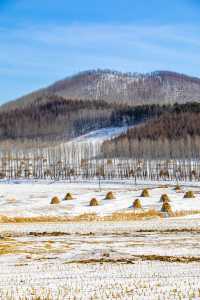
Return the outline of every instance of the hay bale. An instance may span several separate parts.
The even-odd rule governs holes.
[[[67,193],[64,198],[64,200],[73,200],[73,197],[71,193]]]
[[[115,197],[111,191],[107,193],[105,198],[106,200],[110,200],[115,199]]]
[[[144,189],[141,194],[141,197],[150,197],[150,194],[148,189]]]
[[[193,191],[187,191],[184,196],[184,198],[195,198],[195,196]]]
[[[172,209],[170,203],[168,202],[164,202],[161,209],[161,212],[166,213],[171,216],[173,215]]]
[[[176,185],[174,189],[176,192],[177,190],[177,192],[181,190],[181,187],[178,185]]]
[[[169,196],[167,194],[163,194],[162,196],[161,194],[160,202],[170,202]]]
[[[92,206],[98,206],[99,204],[98,200],[96,198],[92,198],[89,205]]]
[[[51,203],[49,204],[59,204],[60,203],[60,199],[56,196],[55,196],[51,199]]]
[[[139,199],[135,199],[133,203],[133,208],[136,209],[142,209],[142,205],[140,200]]]

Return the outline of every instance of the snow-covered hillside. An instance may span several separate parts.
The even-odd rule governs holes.
[[[103,142],[118,136],[121,134],[126,132],[130,127],[125,126],[123,127],[114,127],[104,128],[97,130],[92,131],[84,135],[82,135],[71,140],[63,143],[60,147],[65,149],[65,153],[67,153],[67,157],[69,161],[70,162],[71,162],[76,158],[75,160],[80,161],[86,159],[94,158],[100,155],[101,153],[101,147]]]
[[[78,137],[72,140],[71,142],[76,143],[101,143],[106,140],[119,136],[121,134],[126,132],[129,127],[125,126],[123,127],[115,127],[103,128],[98,130],[92,131],[84,135]]]

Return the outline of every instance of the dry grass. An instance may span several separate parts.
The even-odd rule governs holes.
[[[151,254],[153,255],[135,255],[128,259],[126,258],[115,258],[103,257],[95,259],[83,259],[66,262],[64,263],[66,264],[70,264],[74,263],[85,264],[104,263],[121,263],[132,264],[137,261],[139,260],[146,261],[158,261],[175,263],[183,263],[200,262],[200,257],[197,257],[171,256],[155,255]]]
[[[184,196],[184,198],[195,198],[195,196],[193,191],[187,191]]]
[[[94,213],[86,213],[81,215],[69,217],[65,217],[57,216],[59,217],[49,216],[27,217],[18,217],[0,216],[0,223],[40,223],[69,222],[90,221],[118,221],[122,220],[126,221],[137,220],[148,218],[158,217],[162,217],[161,213],[155,210],[147,210],[149,211],[138,212],[134,211],[124,212],[118,212],[114,213],[111,215],[101,217]]]
[[[161,184],[163,185],[159,185],[158,188],[163,188],[161,189],[165,188],[169,188],[169,185],[165,184]]]
[[[104,220],[109,221],[127,221],[142,220],[152,218],[162,217],[162,215],[161,213],[157,211],[152,209],[152,210],[145,211],[139,212],[135,211],[125,212],[118,212],[114,213],[110,216],[108,216],[104,217]]]
[[[89,220],[89,222],[94,221],[101,221],[101,218],[96,215],[98,214],[93,213],[87,214],[89,213],[86,213],[84,214],[70,218],[70,221],[75,222],[80,222],[84,221],[88,222]]]
[[[200,210],[190,210],[186,211],[182,210],[183,211],[179,211],[173,212],[173,216],[176,217],[182,217],[190,215],[193,215],[200,214]]]
[[[142,209],[142,205],[140,200],[139,199],[135,199],[133,203],[133,208],[136,209]]]
[[[5,237],[1,239],[0,246],[0,256],[2,255],[13,254],[30,253],[26,250],[23,250],[23,247],[27,246],[28,242],[19,242],[14,239],[6,239]]]
[[[94,221],[99,222],[108,221],[132,221],[149,219],[154,218],[163,218],[163,212],[157,211],[153,209],[146,211],[136,211],[118,212],[111,214],[113,215],[101,216],[101,217],[94,213],[87,213],[76,216],[69,217],[53,216],[47,216],[25,217],[18,217],[0,216],[0,224],[11,223],[55,223],[78,222],[90,222]],[[200,214],[200,210],[191,210],[189,211],[176,211],[169,217],[182,217],[184,216]]]
[[[49,204],[59,204],[60,203],[60,199],[56,196],[51,199],[51,203]]]
[[[63,222],[68,221],[70,220],[66,217],[62,217],[58,216],[59,217],[53,216],[44,216],[26,217],[13,217],[1,215],[0,218],[0,223],[36,223],[45,222],[49,223],[54,222]]]
[[[141,194],[141,197],[150,197],[150,194],[148,189],[144,189]]]
[[[8,254],[13,253],[16,249],[14,246],[7,243],[2,244],[4,245],[0,244],[0,255],[4,255]]]

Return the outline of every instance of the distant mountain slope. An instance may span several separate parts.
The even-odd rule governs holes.
[[[175,103],[200,103],[200,79],[165,71],[156,72],[149,74],[127,74],[111,71],[87,71],[60,81],[44,89],[34,92],[15,101],[2,106],[0,110],[0,142],[22,140],[59,141],[62,139],[68,140],[87,133],[91,131],[107,127],[131,126],[159,116],[167,111],[170,112],[171,106]],[[189,107],[186,105],[186,112]]]
[[[191,77],[185,75],[167,71],[157,71],[149,74],[123,73],[106,70],[98,70],[96,71],[86,71],[57,82],[50,86],[25,96],[15,101],[2,106],[2,108],[9,108],[15,106],[25,105],[34,102],[38,97],[42,98],[46,95],[56,95],[61,96],[66,99],[80,100],[103,100],[109,103],[113,103],[114,102],[128,104],[132,106],[146,104],[158,103],[159,105],[173,103],[200,102],[200,79]]]
[[[188,76],[176,73],[164,71],[156,72],[149,74],[133,74],[108,71],[88,71],[55,83],[47,89],[50,92],[58,94],[64,97],[98,100],[104,100],[108,102],[113,102],[127,103],[131,105],[136,105],[157,103],[161,104],[178,102],[179,103],[183,103],[193,101],[200,101],[200,79],[196,78],[192,78]]]

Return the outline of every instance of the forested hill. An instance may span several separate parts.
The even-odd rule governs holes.
[[[35,102],[27,106],[21,107],[17,107],[7,110],[0,111],[0,140],[3,141],[11,139],[16,141],[22,139],[32,140],[37,139],[48,141],[65,139],[66,141],[72,138],[89,132],[89,131],[107,127],[130,125],[136,124],[158,115],[165,111],[165,106],[153,105],[147,105],[134,107],[126,105],[116,104],[110,104],[104,101],[76,100],[77,101],[67,100],[63,97],[49,94],[42,98],[38,97]]]
[[[88,71],[56,83],[48,88],[48,91],[67,97],[96,100],[104,100],[108,102],[127,103],[130,105],[136,105],[157,103],[161,105],[176,102],[181,103],[193,101],[199,101],[200,89],[200,79],[176,73],[165,71],[159,71],[148,74],[138,74],[124,73],[109,71]]]
[[[129,73],[124,73],[106,70],[86,71],[57,82],[46,88],[36,91],[17,100],[3,105],[1,109],[8,109],[12,107],[16,107],[25,106],[38,100],[38,97],[45,99],[46,95],[57,95],[66,99],[75,100],[79,99],[84,100],[98,101],[102,100],[109,103],[128,104],[132,106],[155,103],[160,105],[172,103],[182,103],[200,101],[200,79],[168,71],[158,71],[147,74]]]
[[[189,103],[182,105],[176,104],[172,106],[168,106],[160,115],[139,125],[134,128],[129,129],[126,133],[110,141],[106,141],[103,145],[103,151],[106,157],[110,157],[114,156],[119,157],[139,157],[156,158],[160,157],[169,158],[184,158],[191,157],[195,158],[200,156],[200,103]]]
[[[167,131],[173,123],[175,128],[178,110],[181,111],[183,120],[180,124],[180,136],[183,132],[184,124],[190,124],[195,120],[198,125],[198,119],[196,110],[199,110],[200,96],[200,79],[180,74],[164,71],[155,72],[150,74],[133,74],[99,70],[97,71],[87,71],[60,81],[44,89],[32,93],[20,99],[2,106],[0,110],[0,141],[5,143],[8,140],[18,141],[23,140],[58,141],[62,139],[68,140],[96,129],[100,129],[106,127],[121,126],[141,124],[153,119],[151,123],[146,123],[143,131],[131,131],[127,137],[130,141],[134,139],[140,140],[153,139],[153,137],[158,135],[159,139],[166,135],[171,135]],[[186,135],[192,136],[188,126],[186,129]],[[166,124],[164,128],[160,125]],[[177,132],[172,129],[172,133]],[[154,119],[160,117],[160,119],[154,120]],[[164,137],[169,140],[168,136]],[[173,113],[172,117],[169,113]],[[165,117],[162,115],[166,113]]]
[[[10,109],[6,111],[0,111],[0,141],[4,142],[8,140],[18,141],[23,140],[37,140],[49,142],[57,140],[58,141],[65,139],[66,141],[91,131],[107,127],[115,127],[135,125],[139,126],[128,131],[126,135],[121,136],[115,140],[104,144],[104,150],[106,154],[110,153],[110,145],[115,144],[113,155],[119,152],[123,156],[123,151],[117,148],[119,144],[126,148],[127,142],[131,144],[132,142],[137,141],[151,140],[151,141],[167,139],[172,140],[196,136],[200,135],[200,103],[192,103],[168,105],[155,105],[157,104],[136,106],[135,107],[123,104],[108,103],[104,101],[76,100],[67,100],[60,96],[46,95],[45,99],[38,97],[36,101],[28,106]]]

